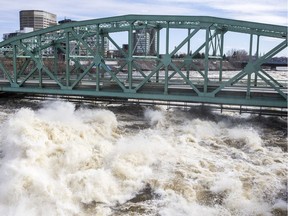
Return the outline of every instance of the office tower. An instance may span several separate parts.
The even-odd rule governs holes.
[[[155,55],[156,53],[156,43],[157,39],[156,37],[157,33],[155,29],[148,29],[144,28],[144,29],[137,30],[133,33],[134,35],[133,49],[133,53],[137,55]]]
[[[22,30],[26,27],[32,28],[35,30],[37,30],[55,25],[57,25],[57,17],[56,15],[45,11],[39,10],[23,10],[19,12],[20,18],[20,30]]]

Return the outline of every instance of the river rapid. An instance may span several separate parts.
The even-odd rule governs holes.
[[[281,216],[287,215],[287,124],[286,119],[228,113],[218,114],[206,109],[193,109],[186,111],[174,108],[168,110],[163,106],[105,106],[76,105],[68,101],[20,102],[7,101],[0,103],[0,216],[7,216],[77,216],[103,216],[139,215],[172,216],[235,216]]]

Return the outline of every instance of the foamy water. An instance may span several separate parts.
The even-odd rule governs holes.
[[[159,215],[163,216],[234,215],[287,215],[287,171],[286,120],[275,119],[229,116],[219,116],[208,113],[213,118],[199,118],[196,111],[184,112],[180,110],[167,110],[162,107],[147,108],[131,106],[119,109],[82,108],[76,109],[73,103],[57,101],[43,104],[42,108],[33,110],[29,108],[18,109],[13,112],[2,109],[0,116],[1,127],[0,136],[0,214],[4,216],[75,215]]]

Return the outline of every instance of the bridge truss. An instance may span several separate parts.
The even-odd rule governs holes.
[[[14,37],[0,43],[0,92],[15,92],[49,94],[72,95],[115,98],[169,101],[256,106],[287,108],[287,75],[282,81],[271,71],[265,69],[261,66],[268,62],[271,58],[287,48],[287,27],[211,17],[179,16],[128,15],[122,16],[67,23]],[[246,35],[249,39],[249,57],[247,65],[242,69],[227,77],[224,65],[225,61],[224,56],[225,39],[229,38],[229,33],[236,33],[240,35]],[[279,42],[263,55],[259,55],[259,47],[268,41],[261,38],[270,38]],[[136,46],[142,36],[146,42],[148,37],[154,43],[143,52],[136,51]],[[170,46],[173,36],[173,30],[181,30],[181,41],[172,50]],[[124,35],[127,44],[124,49],[115,38],[116,33]],[[201,68],[196,57],[199,52],[205,53]],[[115,48],[113,57],[107,53],[107,42]],[[174,58],[177,53],[184,48],[186,53],[180,58]],[[196,44],[196,40],[201,34],[203,41]],[[138,40],[135,33],[143,33],[138,35]],[[235,36],[235,46],[238,39]],[[211,64],[215,69],[211,70]]]

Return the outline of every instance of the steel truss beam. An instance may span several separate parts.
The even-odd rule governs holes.
[[[287,80],[280,82],[261,66],[283,50],[287,48],[287,27],[211,17],[127,15],[122,16],[68,23],[40,30],[11,38],[0,43],[0,51],[4,55],[0,62],[0,91],[56,94],[87,95],[101,97],[115,97],[211,103],[279,107],[287,107]],[[229,79],[223,79],[223,57],[226,32],[233,32],[250,35],[249,50],[249,61],[245,68]],[[146,31],[154,30],[153,40],[155,40],[155,54],[136,53],[134,33],[138,31],[142,32],[141,39],[148,39]],[[259,54],[260,38],[264,36],[278,39],[280,43],[260,58]],[[186,29],[187,33],[175,48],[170,50],[171,34],[172,29]],[[125,31],[128,43],[128,50],[124,50],[111,34]],[[108,41],[114,46],[119,54],[114,59],[106,56],[104,44]],[[217,79],[211,79],[209,66],[212,58],[219,63]],[[199,32],[204,32],[205,36],[202,43],[192,52],[191,48]],[[197,66],[195,56],[202,51],[204,55],[204,70]],[[185,58],[174,59],[174,57],[184,47],[188,48]],[[253,54],[253,36],[257,36],[256,51],[256,59],[252,58]],[[150,69],[144,70],[141,64],[150,64]],[[160,44],[164,44],[164,54],[160,53]],[[109,66],[110,61],[117,62],[117,67]],[[11,62],[10,66],[5,63],[7,60]],[[264,88],[266,93],[260,93]],[[196,72],[197,76],[191,74]],[[163,34],[165,38],[159,36]]]

